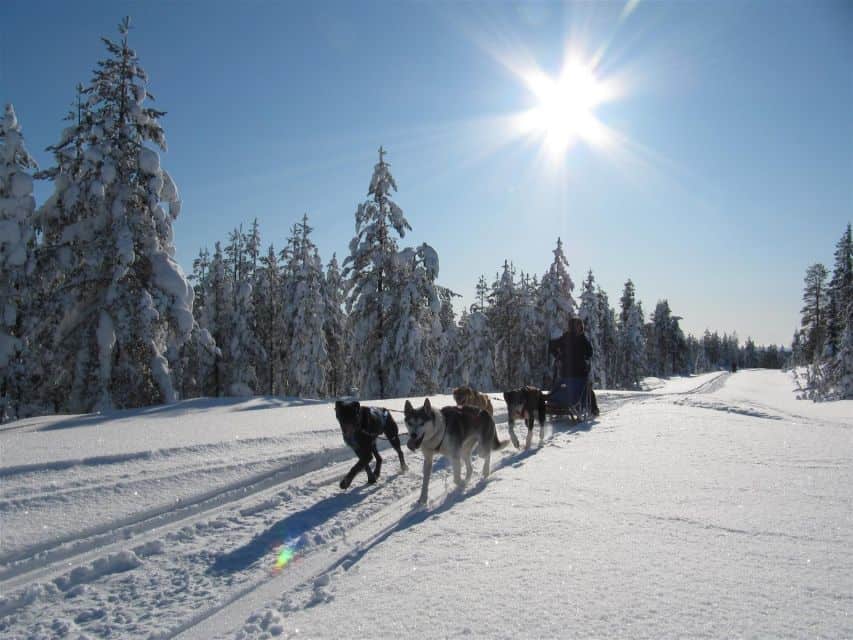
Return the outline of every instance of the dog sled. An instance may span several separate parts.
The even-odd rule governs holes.
[[[578,423],[587,420],[591,415],[591,387],[586,378],[563,378],[557,380],[546,398],[546,414],[553,416],[566,417],[573,422]]]

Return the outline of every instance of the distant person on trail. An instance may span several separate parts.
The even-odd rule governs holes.
[[[590,361],[593,355],[592,345],[584,334],[584,324],[580,318],[570,318],[568,330],[562,336],[549,342],[549,352],[558,359],[561,378],[583,378],[587,380],[588,390],[590,398],[590,408],[593,415],[598,417],[599,411],[596,398],[589,378],[590,368]]]

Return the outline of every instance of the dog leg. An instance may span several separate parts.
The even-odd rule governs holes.
[[[519,450],[520,446],[519,441],[515,433],[514,428],[514,421],[511,417],[508,421],[509,432],[511,440],[515,448]]]
[[[540,423],[539,438],[539,446],[542,446],[544,439],[545,430],[544,423]]]
[[[376,464],[374,468],[374,473],[376,478],[379,479],[382,463],[382,459],[379,453],[375,443],[374,443],[372,451],[373,455],[376,460]]]
[[[461,477],[461,456],[464,455],[464,450],[457,451],[457,455],[452,456],[452,465],[454,482],[458,488],[464,484]]]
[[[525,445],[525,450],[529,450],[530,446],[531,447],[533,431],[532,433],[532,427],[528,427],[528,430]]]
[[[361,464],[362,464],[368,477],[368,484],[373,484],[377,481],[377,476],[371,468],[370,464],[371,460],[371,452],[368,452],[366,456],[361,460]]]
[[[485,450],[482,453],[484,460],[483,470],[482,474],[484,479],[488,477],[490,473],[490,464],[491,448],[486,446],[481,448]]]
[[[363,462],[361,458],[359,458],[358,462],[354,465],[344,478],[341,480],[339,485],[341,489],[347,489],[350,485],[355,476],[361,471],[364,466]]]
[[[424,452],[423,477],[421,493],[418,502],[419,504],[426,505],[428,496],[428,487],[432,468],[433,458],[433,454]]]
[[[465,483],[468,482],[473,472],[473,467],[471,458],[473,451],[473,447],[466,449],[463,453],[463,459],[465,463],[466,467]]]
[[[401,469],[405,473],[408,469],[405,460],[404,455],[401,448],[401,443],[399,437],[396,435],[388,437],[389,442],[396,452],[399,458]]]

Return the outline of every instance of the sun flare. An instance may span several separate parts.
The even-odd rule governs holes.
[[[593,144],[601,143],[605,128],[595,115],[595,108],[608,98],[606,86],[597,79],[591,69],[579,63],[569,63],[558,78],[552,78],[537,70],[523,77],[527,87],[538,101],[538,105],[520,115],[520,127],[524,133],[541,137],[547,150],[555,154],[562,153],[578,140]]]

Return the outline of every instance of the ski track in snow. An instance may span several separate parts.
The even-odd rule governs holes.
[[[454,488],[448,464],[439,456],[430,485],[430,504],[424,509],[413,505],[421,485],[421,456],[404,449],[411,472],[402,473],[395,455],[384,440],[382,476],[376,485],[367,486],[361,473],[345,493],[336,484],[354,462],[353,453],[342,445],[333,417],[328,428],[305,432],[324,446],[320,453],[261,458],[276,442],[263,439],[67,460],[0,468],[3,490],[0,500],[0,516],[20,510],[35,512],[70,499],[74,505],[105,492],[114,493],[118,501],[137,494],[199,483],[201,475],[221,480],[209,490],[160,503],[117,520],[69,530],[0,552],[0,632],[6,638],[91,637],[136,637],[169,638],[184,634],[194,637],[271,637],[283,633],[282,618],[290,612],[304,610],[335,598],[329,584],[393,534],[442,513],[486,487],[479,475],[481,460],[476,460],[473,481],[462,490]],[[702,398],[722,388],[730,374],[722,372],[687,389],[674,392],[599,393],[603,417],[632,403],[665,403],[781,420],[772,410]],[[493,455],[493,475],[522,464],[540,450],[536,426],[531,451],[504,450]],[[563,447],[591,426],[548,422],[544,447]],[[227,482],[236,465],[229,461],[235,449],[249,453],[256,447],[255,472]],[[756,536],[787,536],[779,532],[735,529],[680,517],[681,523],[702,528],[718,527],[721,533]],[[506,415],[499,405],[495,406],[500,438],[507,436]],[[113,465],[116,470],[85,476],[86,467]],[[222,627],[237,617],[246,621],[242,630]],[[275,561],[290,551],[294,559],[282,568]],[[672,516],[643,513],[635,517],[672,520]],[[596,433],[607,434],[606,420],[599,420]],[[149,469],[145,463],[153,460],[159,464]]]

